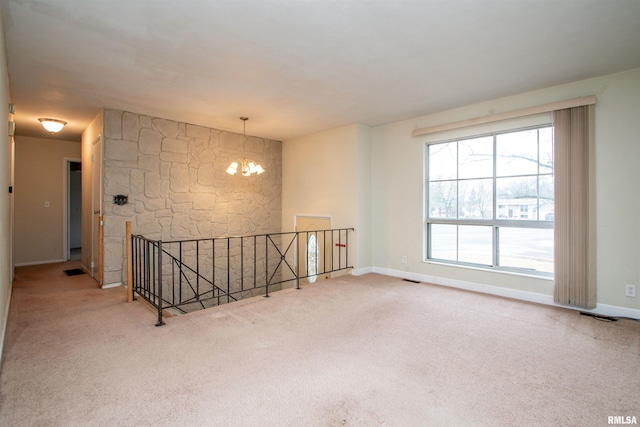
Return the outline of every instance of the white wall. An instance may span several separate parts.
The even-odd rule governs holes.
[[[12,140],[8,135],[8,122],[11,118],[8,109],[10,101],[6,60],[6,53],[4,39],[4,31],[2,27],[2,20],[0,20],[0,148],[0,359],[1,359],[7,322],[12,285],[13,271],[12,229],[11,218],[12,196],[7,190],[12,184]]]
[[[363,125],[359,125],[358,130],[357,155],[357,218],[355,223],[357,235],[357,253],[356,266],[360,271],[365,272],[372,266],[372,235],[371,231],[372,213],[372,167],[371,131],[369,127]]]
[[[294,231],[294,215],[306,214],[332,216],[332,228],[356,227],[356,245],[350,244],[349,257],[355,268],[370,268],[369,241],[369,227],[370,212],[366,207],[370,205],[370,187],[369,183],[370,147],[368,140],[368,128],[362,125],[354,124],[283,142],[283,176],[282,221],[283,231]]]
[[[630,314],[636,313],[640,306],[640,298],[624,297],[625,283],[640,285],[640,192],[637,187],[640,182],[640,68],[630,71],[582,81],[509,97],[378,127],[371,129],[372,149],[373,223],[373,265],[384,272],[413,274],[455,284],[473,283],[478,288],[493,286],[507,290],[506,295],[533,293],[543,297],[530,299],[550,302],[554,284],[548,280],[427,263],[423,262],[423,232],[424,138],[410,136],[415,128],[446,123],[593,94],[597,95],[596,117],[597,279],[597,299],[599,307],[612,306],[631,309]],[[405,265],[400,262],[403,255],[407,256],[409,262]]]

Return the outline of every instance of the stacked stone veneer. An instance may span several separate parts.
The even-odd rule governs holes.
[[[104,284],[126,283],[125,222],[132,221],[132,232],[153,239],[166,241],[247,235],[281,232],[281,142],[251,136],[247,137],[247,157],[260,162],[266,170],[262,175],[247,177],[228,175],[225,171],[230,162],[243,157],[243,135],[211,128],[115,110],[104,110],[103,191],[104,240]],[[113,195],[128,195],[128,204],[121,206],[113,203]]]

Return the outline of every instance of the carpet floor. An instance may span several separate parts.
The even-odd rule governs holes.
[[[127,303],[124,288],[99,289],[89,275],[65,276],[63,270],[78,267],[74,262],[47,266],[21,267],[16,273],[0,374],[0,426],[523,426],[607,426],[610,416],[634,416],[640,420],[640,322],[622,319],[616,322],[603,322],[571,311],[378,275],[347,276],[273,293],[270,298],[258,297],[194,313],[167,318],[165,326],[155,328],[155,313],[142,301]]]

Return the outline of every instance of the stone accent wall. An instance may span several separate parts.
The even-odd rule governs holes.
[[[105,110],[104,114],[103,203],[104,227],[104,284],[126,283],[125,244],[125,221],[131,221],[133,232],[152,239],[174,240],[248,235],[281,231],[282,155],[281,142],[251,136],[247,136],[247,157],[260,162],[267,171],[259,176],[228,175],[225,171],[230,162],[240,159],[243,153],[243,135],[226,131],[116,110]],[[113,203],[113,195],[128,195],[128,204],[120,206]]]

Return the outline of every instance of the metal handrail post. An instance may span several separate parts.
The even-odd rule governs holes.
[[[295,272],[296,280],[296,289],[298,290],[302,289],[300,287],[300,266],[298,265],[297,271]],[[299,232],[295,232],[294,239],[297,239],[298,255],[297,253],[298,259],[298,260],[295,260],[296,264],[299,264],[299,257],[300,258],[299,254],[300,250],[300,245]]]
[[[230,238],[227,238],[227,290],[226,288],[227,303],[229,303],[230,288],[231,270],[231,265],[230,258],[231,260],[230,247]]]
[[[162,282],[162,242],[160,239],[158,242],[158,254],[156,259],[158,264],[157,271],[157,276],[158,286],[157,290],[158,294],[158,322],[155,326],[161,326],[165,324],[163,321],[162,312],[163,299],[162,298],[162,287],[163,289]]]
[[[266,283],[265,287],[266,291],[264,297],[267,298],[269,297],[269,277],[268,264],[269,266],[268,259],[268,240],[269,236],[265,234],[265,279]]]
[[[345,232],[345,266],[348,267],[349,265],[349,255],[348,257],[349,251],[348,253],[349,245],[348,243],[349,239],[349,231],[348,228]]]

